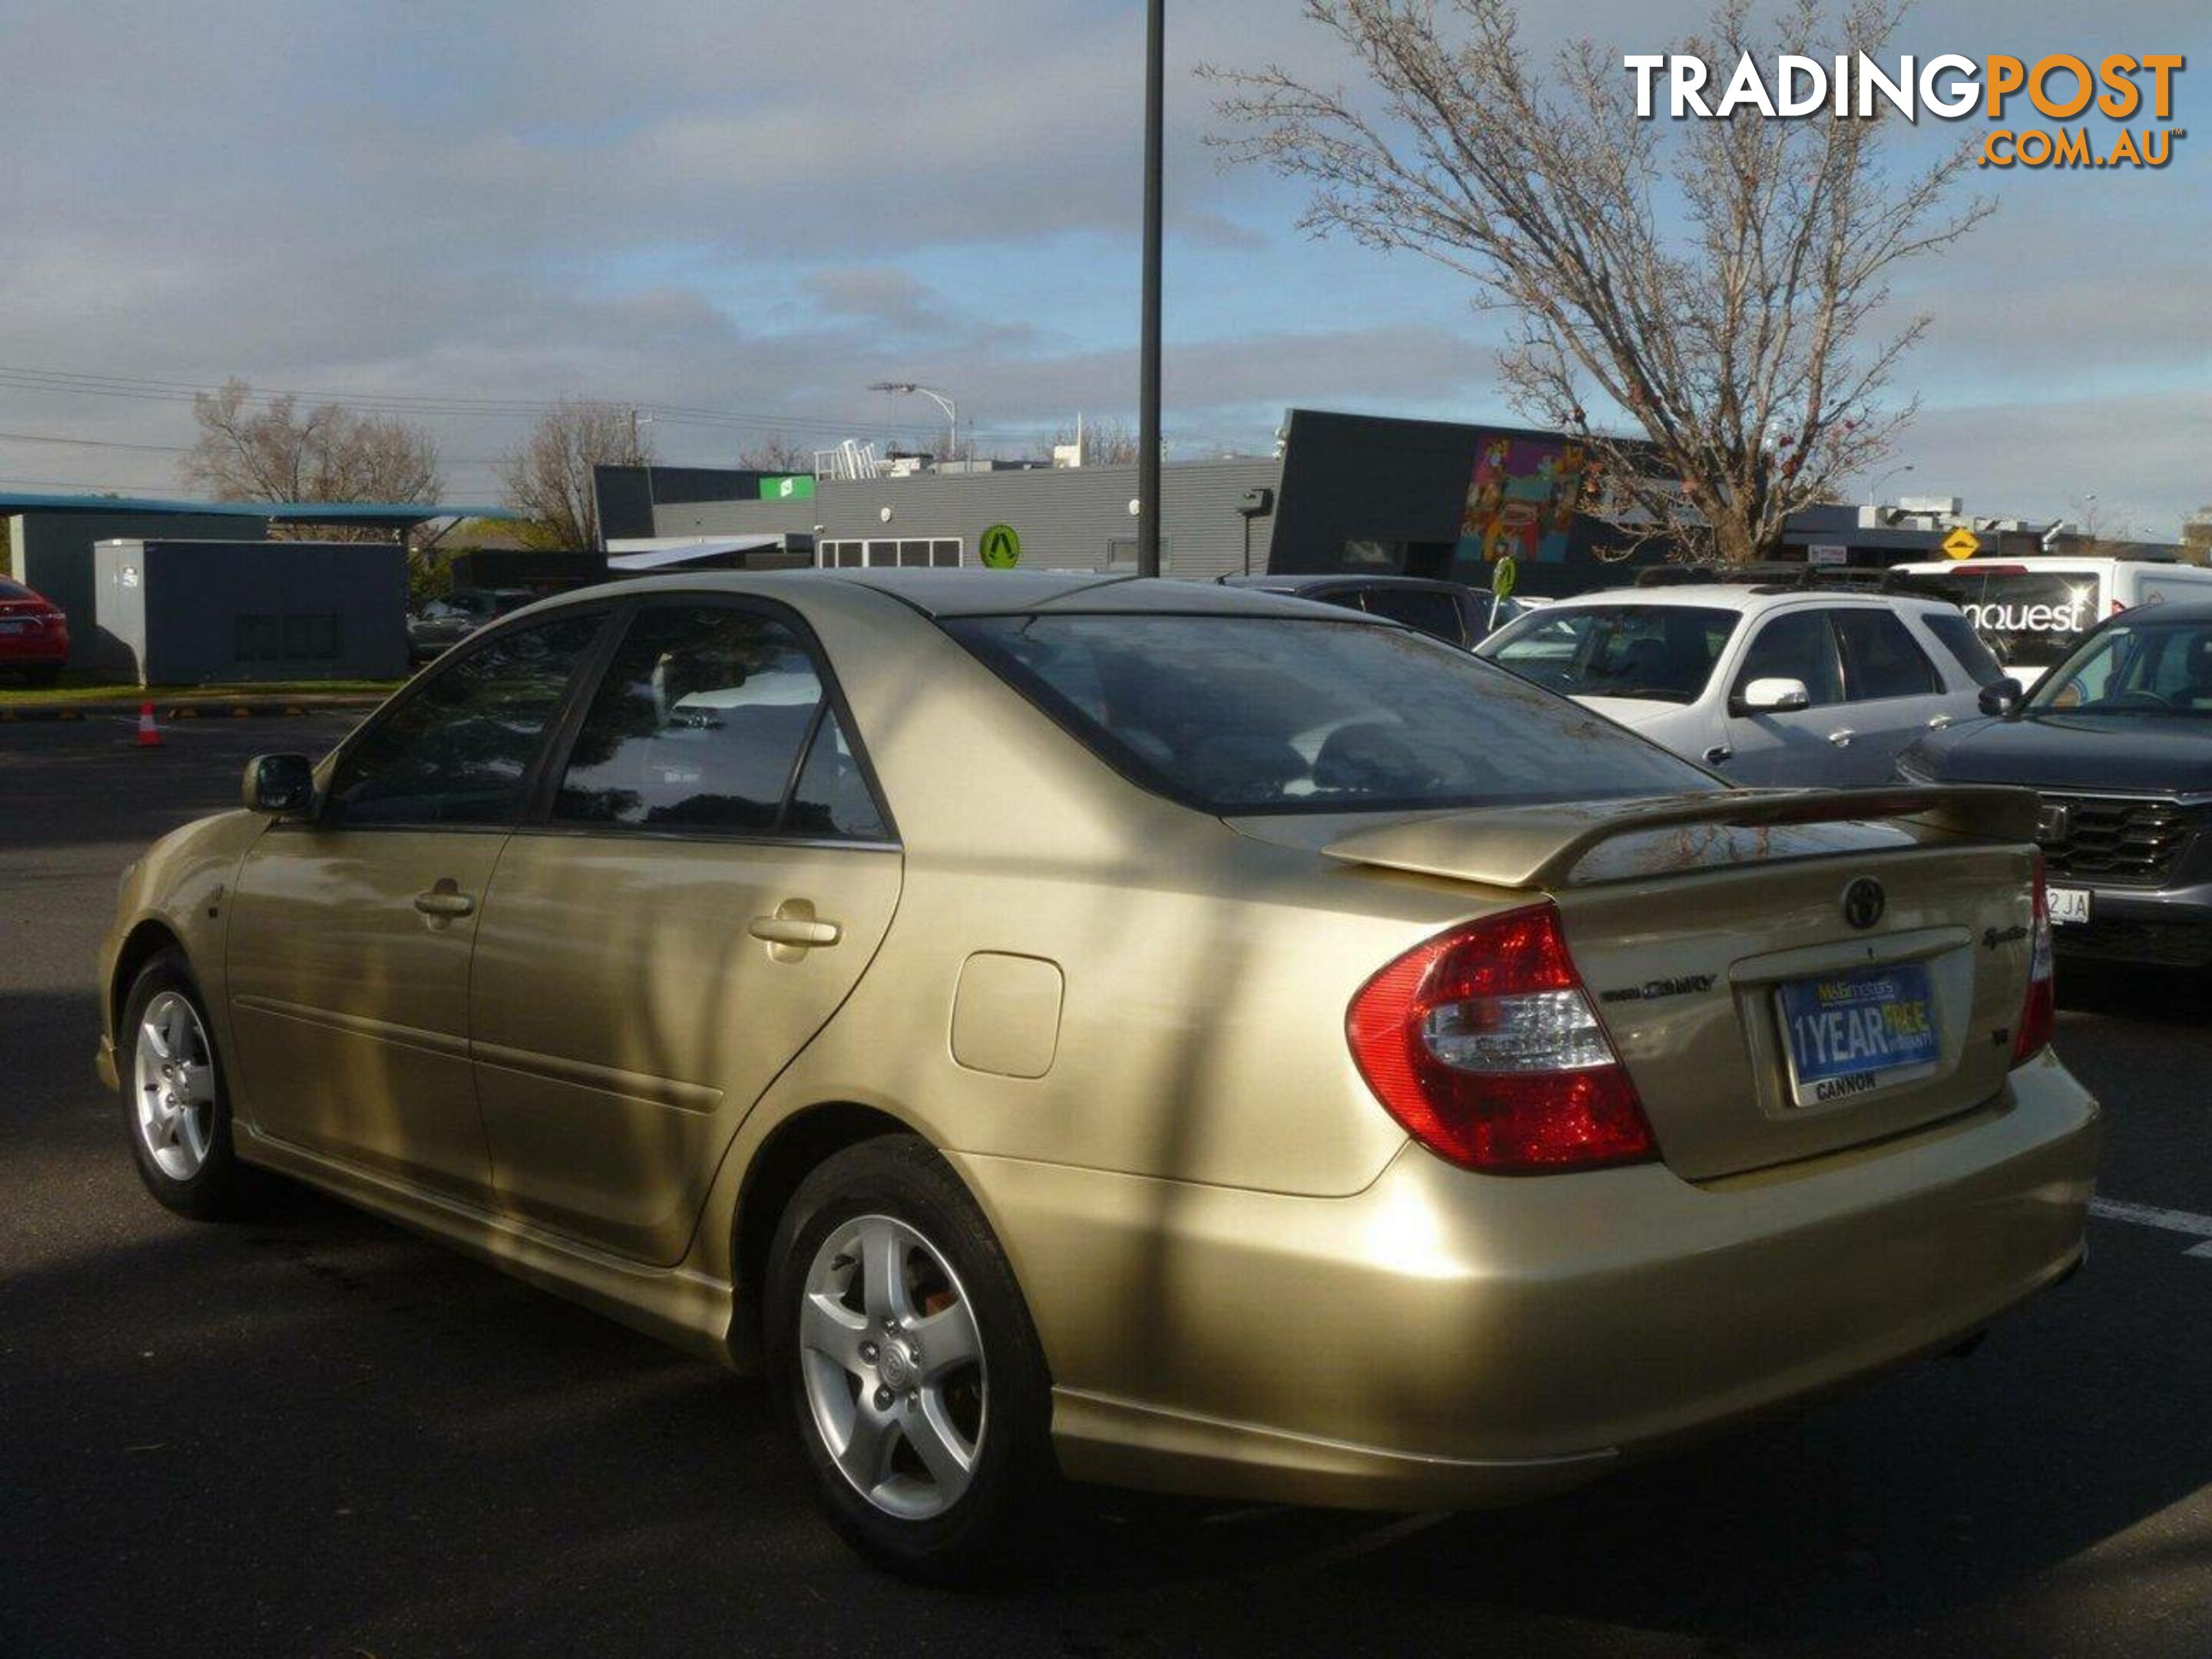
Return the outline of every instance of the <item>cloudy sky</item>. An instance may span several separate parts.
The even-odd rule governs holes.
[[[521,439],[533,404],[575,394],[660,409],[652,434],[664,460],[720,465],[772,431],[807,445],[941,432],[927,407],[864,390],[890,378],[951,390],[981,446],[1017,452],[1073,416],[1133,414],[1141,5],[1132,0],[968,0],[957,5],[719,0],[0,0],[0,483],[173,490],[193,388],[236,374],[263,387],[407,401],[441,441],[453,499],[495,496],[491,460]],[[2212,316],[2202,276],[2212,247],[2212,58],[2179,76],[2177,161],[2163,172],[2005,176],[1996,218],[1909,283],[1935,327],[1903,378],[1924,403],[1885,493],[1959,494],[1978,513],[2098,514],[2163,537],[2212,491]],[[1263,449],[1287,404],[1478,419],[1510,416],[1494,386],[1495,319],[1473,312],[1463,278],[1295,233],[1297,190],[1252,171],[1223,171],[1201,141],[1214,119],[1193,64],[1279,60],[1322,74],[1349,73],[1291,0],[1170,0],[1166,404],[1176,456]],[[2212,9],[2198,0],[2108,0],[2091,12],[2056,0],[1924,0],[1899,45],[1923,52],[2200,52],[2212,44]],[[1577,0],[1528,8],[1527,33],[1544,46],[1583,33],[1625,51],[1660,51],[1703,15],[1698,0]]]

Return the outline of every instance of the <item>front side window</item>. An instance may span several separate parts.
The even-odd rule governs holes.
[[[1104,759],[1139,784],[1205,811],[1221,814],[1358,811],[1526,804],[1699,792],[1720,787],[1711,776],[1620,728],[1468,653],[1407,631],[1346,620],[1152,614],[1046,615],[951,618],[939,625]]]
[[[880,836],[882,825],[805,646],[792,629],[769,617],[727,606],[669,605],[641,611],[617,648],[576,737],[553,809],[556,821],[612,828]],[[796,780],[799,822],[786,822]]]
[[[1796,680],[1805,684],[1813,708],[1839,702],[1844,697],[1843,681],[1829,611],[1816,610],[1786,612],[1766,620],[1754,637],[1735,681],[1735,696],[1742,696],[1754,680],[1774,678]]]
[[[1845,655],[1848,698],[1853,702],[1876,701],[1893,697],[1936,695],[1941,685],[1933,666],[1898,616],[1887,611],[1868,608],[1849,608],[1835,611],[1832,616]]]
[[[595,614],[568,617],[502,634],[431,673],[391,714],[362,735],[340,759],[322,811],[321,820],[342,824],[494,825],[514,823],[520,813],[525,781],[547,728],[604,619]]]
[[[1547,688],[1575,696],[1623,697],[1691,704],[1702,695],[1739,619],[1736,611],[1699,606],[1624,604],[1548,607],[1500,629],[1484,643],[1480,654]]]

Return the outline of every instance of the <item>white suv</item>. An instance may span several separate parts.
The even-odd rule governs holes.
[[[1716,583],[1604,591],[1563,599],[1501,629],[1476,647],[1477,653],[1631,727],[1656,743],[1747,785],[1877,785],[1893,781],[1895,756],[1924,731],[1984,712],[1979,694],[2006,676],[1959,606],[1942,600],[1796,586]]]

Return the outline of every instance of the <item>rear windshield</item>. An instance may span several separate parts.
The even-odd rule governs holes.
[[[15,581],[0,577],[0,599],[11,600],[25,599],[34,597],[31,590]]]
[[[2099,579],[2093,574],[2023,570],[1978,572],[1963,569],[1927,579],[1942,583],[1944,592],[1960,600],[1965,613],[2004,666],[2046,669],[2058,663],[2099,620]]]
[[[1147,614],[1048,615],[950,619],[947,631],[1115,768],[1145,787],[1206,811],[1224,815],[1411,810],[1679,793],[1720,787],[1710,775],[1606,721],[1454,648],[1402,629],[1324,620]]]
[[[1740,619],[1735,611],[1692,606],[1624,604],[1547,608],[1498,629],[1481,646],[1481,654],[1542,685],[1568,695],[1633,698],[1690,704],[1698,699]]]

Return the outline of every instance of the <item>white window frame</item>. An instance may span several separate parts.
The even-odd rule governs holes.
[[[938,536],[908,536],[894,538],[823,538],[817,542],[817,566],[821,568],[886,568],[900,567],[899,549],[919,544],[927,549],[927,563],[904,567],[913,568],[957,568],[966,565],[965,538]],[[950,562],[943,562],[943,556],[950,550]]]

